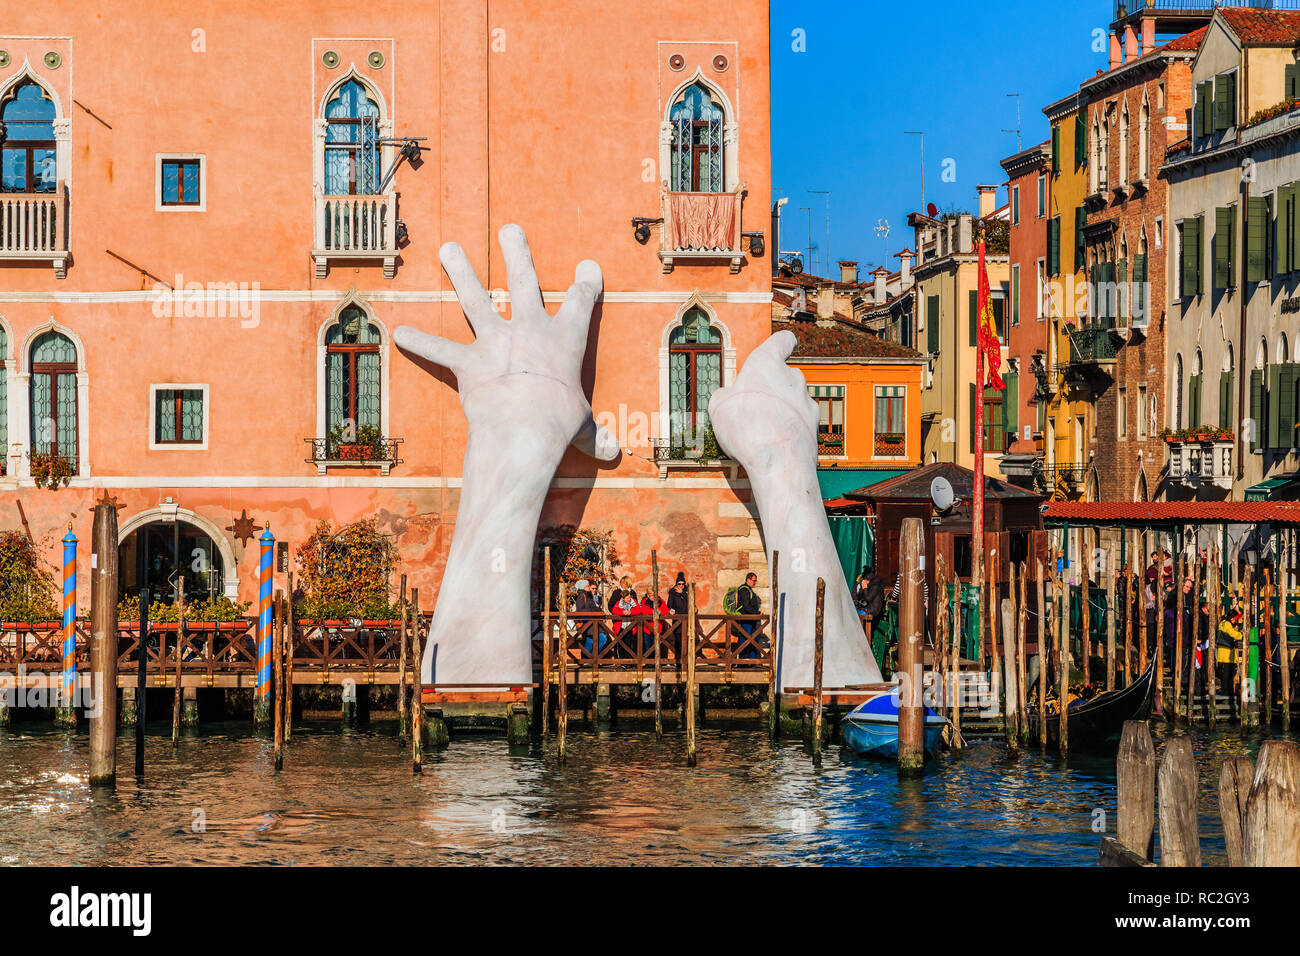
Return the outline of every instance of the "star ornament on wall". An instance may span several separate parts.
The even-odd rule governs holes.
[[[119,511],[126,507],[124,504],[118,502],[117,496],[110,496],[106,487],[102,493],[102,497],[96,500],[96,505],[108,505]]]
[[[247,515],[246,509],[241,509],[241,515],[235,519],[232,525],[225,529],[233,533],[234,538],[238,540],[247,548],[248,541],[257,535],[257,523]]]

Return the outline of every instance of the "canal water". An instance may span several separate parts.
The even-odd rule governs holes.
[[[1034,750],[1009,759],[1002,743],[981,743],[934,760],[920,779],[900,781],[893,764],[862,759],[832,744],[817,770],[798,741],[770,744],[762,730],[743,724],[701,730],[698,767],[684,766],[684,739],[674,732],[659,742],[650,730],[570,731],[568,765],[556,765],[553,737],[544,751],[510,750],[501,737],[460,737],[445,751],[430,753],[424,774],[415,776],[388,723],[357,730],[326,723],[295,728],[282,773],[272,772],[270,742],[241,723],[210,724],[185,736],[174,751],[169,736],[148,737],[145,778],[133,778],[134,738],[121,739],[117,792],[91,791],[87,784],[88,737],[59,733],[35,723],[18,723],[0,735],[0,863],[11,865],[269,864],[273,865],[612,864],[1094,865],[1101,834],[1115,829],[1114,759],[1045,756]],[[1201,831],[1206,865],[1225,863],[1216,797],[1219,766],[1228,756],[1255,755],[1259,744],[1231,729],[1194,735],[1201,780]],[[1165,734],[1157,723],[1157,751]]]

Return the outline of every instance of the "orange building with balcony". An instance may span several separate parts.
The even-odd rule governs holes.
[[[570,452],[562,464],[541,523],[611,529],[626,572],[644,587],[653,546],[668,573],[684,567],[706,606],[751,569],[767,576],[745,480],[725,463],[702,463],[687,451],[708,430],[707,399],[770,333],[770,270],[762,246],[770,202],[769,43],[766,3],[732,0],[704,6],[679,0],[612,8],[597,0],[543,6],[521,0],[235,3],[202,9],[124,0],[111,13],[75,0],[9,9],[0,35],[0,118],[5,124],[0,220],[0,445],[4,446],[0,528],[26,529],[50,553],[71,520],[88,569],[92,501],[107,492],[119,501],[124,586],[147,584],[166,598],[180,571],[190,592],[254,598],[257,558],[245,518],[294,548],[324,519],[337,526],[372,516],[397,545],[412,586],[435,598],[456,518],[467,428],[452,374],[423,367],[392,346],[392,331],[403,323],[462,342],[472,335],[436,255],[443,241],[459,241],[503,312],[510,308],[496,232],[511,222],[526,229],[547,303],[558,304],[580,259],[601,263],[606,290],[594,316],[583,378],[599,421],[618,433],[625,455],[609,467]]]

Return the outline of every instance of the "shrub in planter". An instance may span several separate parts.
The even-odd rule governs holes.
[[[45,566],[37,549],[24,533],[13,531],[0,532],[0,622],[44,623],[60,619],[59,608],[56,602],[56,583],[53,571]]]
[[[295,613],[298,617],[316,620],[339,620],[357,617],[371,619],[392,619],[398,615],[389,595],[389,582],[393,568],[399,563],[400,557],[392,540],[381,532],[375,519],[368,518],[342,528],[336,533],[329,522],[323,520],[297,553],[296,562],[300,588],[295,597]]]
[[[61,485],[66,486],[74,473],[71,461],[63,456],[45,453],[32,453],[30,457],[30,470],[37,487],[55,490]]]
[[[334,458],[345,461],[384,461],[387,457],[387,446],[379,429],[371,425],[365,425],[352,430],[350,435],[342,426],[335,426],[328,435],[329,443]]]

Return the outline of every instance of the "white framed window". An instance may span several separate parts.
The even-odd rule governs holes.
[[[1017,327],[1020,323],[1021,297],[1021,269],[1019,263],[1011,266],[1011,325]]]
[[[1012,191],[1011,200],[1012,224],[1017,226],[1020,222],[1020,190],[1019,186],[1013,186]]]
[[[1144,440],[1147,436],[1148,399],[1147,388],[1144,386],[1139,386],[1138,390],[1137,419],[1137,437]]]
[[[1038,321],[1043,321],[1048,313],[1050,308],[1048,300],[1049,290],[1046,275],[1046,259],[1041,257],[1036,260],[1036,317]]]
[[[1043,218],[1046,216],[1046,188],[1047,178],[1045,174],[1038,176],[1037,205],[1037,218]]]
[[[1127,388],[1118,388],[1117,415],[1117,437],[1121,439],[1127,438],[1127,403],[1128,399],[1127,392]]]
[[[1157,216],[1154,221],[1155,229],[1155,249],[1163,248],[1164,242],[1164,223],[1163,216]]]
[[[206,157],[202,154],[176,153],[160,153],[155,155],[155,211],[162,212],[180,211],[199,212],[206,211],[207,178],[206,173]]]
[[[200,383],[159,383],[150,385],[149,420],[149,450],[206,450],[208,446],[209,424],[209,385]]]

